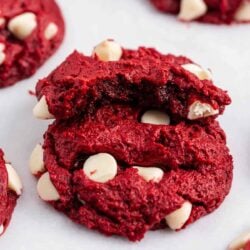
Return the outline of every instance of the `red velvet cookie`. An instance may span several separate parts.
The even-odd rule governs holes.
[[[64,22],[60,11],[54,0],[7,0],[0,0],[0,4],[1,8],[0,13],[0,87],[5,87],[13,84],[20,80],[28,77],[35,73],[38,67],[40,67],[48,57],[52,55],[61,43],[64,35]]]
[[[135,51],[123,49],[116,47],[112,41],[107,41],[95,48],[101,57],[109,56],[112,61],[106,62],[102,60],[98,60],[97,56],[91,57],[75,52],[68,57],[61,65],[46,78],[42,80],[37,84],[36,89],[37,96],[40,101],[34,109],[34,115],[39,118],[44,119],[49,118],[66,119],[80,115],[90,108],[95,103],[112,103],[112,102],[129,104],[134,103],[146,108],[148,107],[161,108],[165,110],[171,115],[173,120],[187,119],[191,120],[209,116],[215,116],[222,113],[226,105],[230,104],[231,101],[227,93],[214,85],[212,79],[212,75],[210,71],[202,68],[187,58],[180,56],[168,55],[164,55],[153,49],[142,47]],[[110,45],[114,51],[114,55],[106,55],[106,50]],[[99,49],[104,46],[104,50]],[[116,61],[114,56],[118,56]]]
[[[3,151],[0,149],[0,191],[1,189],[0,196],[0,235],[2,235],[6,229],[9,223],[14,209],[16,205],[17,200],[21,194],[22,190],[22,184],[19,177],[14,169],[10,164],[5,162],[4,157]]]
[[[197,20],[203,22],[211,23],[216,24],[223,24],[221,23],[229,24],[235,22],[240,22],[238,23],[246,22],[250,22],[250,0],[150,0],[155,7],[161,11],[177,15],[180,20],[184,21],[188,21]]]
[[[92,59],[76,52],[72,55],[47,78],[38,83],[37,91],[40,101],[33,112],[44,118],[51,116],[50,110],[57,118],[45,134],[43,146],[39,145],[34,149],[30,161],[31,172],[39,178],[37,190],[41,198],[69,217],[74,221],[89,228],[98,230],[107,235],[118,235],[126,237],[132,241],[141,240],[147,231],[169,227],[174,230],[180,230],[201,217],[215,210],[222,202],[230,190],[232,179],[232,158],[226,145],[225,134],[213,117],[223,112],[225,105],[230,104],[230,99],[226,93],[212,84],[211,73],[194,64],[188,58],[162,54],[152,49],[142,48],[136,51],[122,50],[114,41],[106,41],[95,48]]]

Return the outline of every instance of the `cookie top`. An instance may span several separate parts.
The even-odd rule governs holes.
[[[5,87],[11,85],[20,80],[28,77],[35,73],[38,67],[42,65],[47,58],[52,55],[61,43],[64,35],[64,22],[60,11],[54,0],[17,0],[0,0],[1,9],[0,14],[0,87]]]
[[[245,0],[150,0],[155,7],[161,11],[178,15],[178,18],[183,21],[188,21],[197,20],[203,22],[211,23],[216,24],[223,24],[221,23],[230,24],[236,22],[240,23],[245,22],[250,22],[250,2]]]
[[[142,239],[147,230],[169,227],[175,230],[179,230],[217,208],[228,193],[231,185],[232,177],[232,159],[226,146],[225,135],[216,121],[212,120],[206,124],[187,122],[173,124],[166,114],[156,114],[132,105],[118,105],[113,103],[102,106],[95,110],[89,111],[80,119],[68,121],[56,121],[51,125],[46,133],[43,147],[44,171],[38,182],[38,192],[41,198],[49,202],[57,209],[64,212],[73,220],[90,228],[98,230],[108,235],[116,234],[126,237],[133,241]]]
[[[231,101],[227,93],[214,85],[212,79],[211,71],[202,68],[187,58],[182,56],[166,55],[162,54],[154,49],[142,47],[137,50],[120,49],[111,41],[107,41],[96,47],[95,52],[91,57],[82,54],[76,51],[72,54],[54,71],[46,78],[38,82],[36,89],[37,96],[40,101],[33,111],[36,117],[44,119],[49,118],[66,119],[80,115],[90,108],[98,103],[105,103],[112,102],[129,104],[133,103],[145,108],[148,106],[156,108],[164,109],[171,115],[173,120],[187,119],[191,120],[198,119],[210,116],[215,116],[222,113],[226,105],[230,104]],[[104,57],[110,57],[111,61],[106,61]]]
[[[6,229],[9,223],[14,209],[16,205],[16,202],[22,191],[22,185],[21,181],[13,167],[12,167],[10,163],[6,163],[4,159],[4,155],[2,150],[0,148],[0,191],[1,189],[0,196],[0,235],[2,235]]]

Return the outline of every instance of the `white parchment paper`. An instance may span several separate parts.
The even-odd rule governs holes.
[[[24,193],[19,201],[7,232],[0,240],[0,250],[6,250],[106,250],[114,249],[125,250],[149,250],[153,249],[162,250],[223,250],[234,237],[250,228],[250,91],[250,25],[232,26],[214,26],[194,23],[190,24],[179,23],[172,17],[156,12],[146,0],[59,0],[60,4],[64,13],[67,25],[67,34],[63,45],[57,53],[31,78],[11,88],[0,90],[0,147],[4,148],[8,159],[10,159],[22,178],[24,185]],[[114,38],[124,46],[134,48],[140,45],[157,47],[160,51],[186,55],[202,65],[211,68],[217,85],[228,90],[234,102],[220,119],[221,123],[227,134],[229,146],[234,157],[235,167],[232,191],[220,208],[212,214],[205,217],[181,232],[176,233],[165,230],[147,233],[145,239],[138,243],[132,243],[118,237],[106,237],[94,231],[90,231],[73,223],[67,218],[40,200],[36,193],[36,182],[27,169],[29,155],[36,143],[40,142],[48,123],[35,120],[32,116],[32,109],[36,102],[34,97],[28,95],[28,90],[33,90],[38,79],[44,77],[53,69],[75,48],[88,54],[97,43],[106,38]]]

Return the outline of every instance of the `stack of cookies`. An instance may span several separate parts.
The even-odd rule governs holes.
[[[40,197],[65,214],[74,221],[91,229],[96,229],[107,235],[118,235],[126,237],[132,241],[140,241],[148,230],[167,228],[178,231],[219,207],[230,190],[232,179],[232,158],[226,145],[226,137],[216,118],[223,113],[225,108],[231,101],[227,93],[214,85],[211,72],[199,66],[186,57],[162,54],[154,49],[141,47],[136,50],[125,49],[112,40],[107,40],[95,47],[91,56],[87,56],[75,51],[55,70],[46,78],[39,81],[36,87],[38,102],[33,111],[35,116],[40,119],[54,119],[45,134],[43,143],[36,146],[31,156],[30,163],[31,172],[38,178],[37,190]]]

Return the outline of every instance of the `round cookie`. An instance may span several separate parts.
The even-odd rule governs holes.
[[[153,5],[159,10],[165,12],[177,15],[180,20],[185,21],[190,21],[195,20],[203,22],[211,23],[216,24],[230,24],[234,22],[241,23],[246,22],[250,22],[250,2],[247,0],[150,0]]]
[[[45,169],[38,182],[38,193],[42,199],[49,202],[57,209],[65,213],[74,221],[92,229],[96,229],[107,235],[120,235],[128,238],[132,241],[141,240],[147,230],[163,228],[167,226],[175,230],[181,229],[217,208],[221,203],[230,190],[232,178],[232,159],[226,146],[225,135],[215,120],[205,125],[183,122],[167,125],[159,125],[140,122],[145,111],[139,107],[124,105],[106,105],[89,112],[81,119],[55,123],[51,125],[45,135],[44,150],[43,155]]]
[[[10,163],[6,163],[4,159],[4,155],[2,150],[0,148],[0,191],[1,189],[0,196],[0,235],[2,235],[5,231],[11,219],[12,214],[14,209],[16,205],[17,200],[21,194],[22,190],[22,185],[21,181],[13,167],[12,167]]]
[[[60,11],[54,0],[17,0],[0,0],[1,9],[0,14],[0,87],[5,87],[13,84],[18,81],[28,77],[35,73],[38,67],[42,65],[48,57],[52,55],[61,43],[64,35],[64,22]]]

